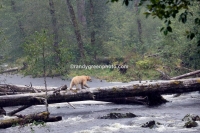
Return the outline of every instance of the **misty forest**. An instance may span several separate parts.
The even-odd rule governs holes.
[[[116,2],[96,0],[86,0],[70,1],[61,0],[57,1],[53,0],[34,1],[30,0],[1,0],[1,7],[0,12],[1,18],[0,22],[1,26],[1,32],[0,36],[1,40],[0,48],[1,66],[2,70],[4,62],[11,67],[22,66],[25,62],[28,67],[22,73],[26,75],[43,76],[43,54],[46,61],[46,72],[47,76],[63,75],[67,77],[85,73],[92,76],[105,79],[111,81],[126,81],[142,79],[158,79],[162,78],[162,72],[171,77],[179,75],[199,69],[200,58],[199,53],[199,42],[198,44],[199,35],[199,4],[190,5],[187,10],[183,8],[178,11],[176,17],[162,18],[155,15],[147,14],[147,3],[139,4],[139,0],[130,1],[128,5],[124,5],[122,1]],[[81,65],[122,65],[126,64],[128,67],[127,71],[121,73],[116,69],[70,69],[70,64]],[[183,16],[187,12],[186,20],[180,21],[181,15]],[[190,33],[196,33],[192,40]],[[166,26],[169,31],[164,29]],[[162,15],[161,9],[160,14]]]
[[[92,100],[116,103],[119,103],[123,105],[101,105],[106,109],[103,111],[95,108],[98,112],[111,114],[99,118],[99,114],[93,114],[92,118],[106,119],[141,117],[130,113],[123,114],[123,111],[135,111],[139,114],[141,113],[137,106],[127,106],[126,104],[143,105],[143,115],[150,116],[147,112],[148,107],[162,105],[163,112],[170,112],[170,110],[164,110],[166,105],[162,104],[169,102],[162,95],[169,94],[175,97],[186,96],[181,93],[190,92],[199,100],[199,95],[200,79],[198,78],[200,73],[200,0],[0,0],[0,114],[6,114],[10,116],[16,115],[18,118],[9,122],[6,121],[0,122],[0,128],[7,128],[12,126],[18,122],[21,126],[27,123],[33,123],[40,119],[44,122],[53,122],[62,120],[62,117],[68,120],[68,116],[74,116],[73,112],[70,108],[75,109],[74,105],[69,103],[76,101]],[[25,77],[28,76],[33,80],[41,77],[43,89],[39,89],[34,85],[38,84],[27,81],[23,83],[24,87],[18,86],[21,83],[14,83],[10,84],[4,80],[6,74],[16,77],[18,74]],[[89,75],[84,80],[89,81],[91,76],[94,80],[93,83],[88,82],[88,85],[93,87],[86,89],[67,89],[72,78],[79,75]],[[191,108],[174,117],[175,121],[184,115],[188,114],[189,110],[197,114],[195,121],[191,115],[192,123],[186,123],[184,127],[197,127],[200,119],[199,114],[195,112],[198,108]],[[64,103],[67,103],[67,114],[63,116],[64,106],[59,105],[55,114],[48,110],[52,110],[53,106],[48,107],[48,104]],[[32,114],[31,107],[41,113],[23,116],[15,114],[26,109]],[[53,84],[58,88],[53,88],[48,81],[54,78],[60,78],[63,83]],[[46,112],[40,112],[39,106],[33,106],[46,104]],[[122,111],[119,113],[108,112],[115,106],[122,109],[113,112]],[[177,108],[173,108],[173,103],[170,102],[172,113],[175,113]],[[83,109],[79,112],[78,108],[75,112],[84,116]],[[9,112],[15,106],[22,106],[16,110]],[[157,114],[163,115],[161,110],[156,108]],[[59,127],[59,132],[64,133],[64,128]],[[70,128],[71,132],[79,131],[74,128]],[[199,101],[188,101],[196,105]],[[158,123],[154,122],[153,125],[160,127]],[[81,86],[87,86],[83,80]],[[173,122],[172,126],[176,127],[178,124]],[[139,122],[143,123],[147,122],[140,119]],[[106,120],[105,123],[110,124],[110,120]],[[120,131],[125,127],[122,127],[116,131],[126,132]],[[79,125],[82,130],[86,128],[83,126]],[[50,112],[54,115],[50,118]],[[129,132],[134,131],[130,127]],[[46,132],[43,129],[38,132]],[[87,109],[93,110],[92,106]],[[64,121],[61,125],[66,123],[68,121]],[[146,129],[141,132],[148,132]],[[186,95],[190,98],[194,96]],[[179,102],[177,105],[185,103]],[[80,118],[85,120],[85,116]],[[94,123],[99,121],[94,119]],[[148,122],[147,127],[151,127]],[[33,131],[32,126],[29,130]],[[169,131],[175,131],[170,128]],[[150,113],[154,113],[152,109]],[[5,130],[6,133],[10,131]]]

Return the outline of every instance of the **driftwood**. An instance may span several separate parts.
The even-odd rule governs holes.
[[[61,116],[55,117],[49,117],[50,113],[49,115],[49,112],[43,112],[41,113],[36,114],[32,114],[25,116],[18,116],[18,118],[15,118],[3,120],[0,121],[0,128],[6,128],[16,125],[20,125],[22,126],[26,124],[34,122],[34,121],[39,122],[53,122],[62,120],[62,117]]]
[[[34,93],[43,92],[46,90],[44,89],[39,89],[32,87],[32,85],[30,82],[30,86],[25,86],[25,87],[13,85],[5,84],[0,84],[0,95],[12,95],[17,94],[30,93]],[[64,85],[57,88],[49,89],[47,90],[49,91],[54,91],[54,93],[58,93],[62,90],[66,90],[67,89],[67,85]]]
[[[4,84],[0,84],[0,91],[1,93],[0,94],[4,95],[2,94],[8,94],[6,93],[10,94],[14,93],[12,94],[18,94],[19,92],[24,93],[31,92],[31,93],[35,92],[33,88],[31,87],[21,87],[14,85]]]
[[[21,107],[19,107],[19,108],[8,113],[5,115],[12,116],[17,113],[31,106],[32,105],[25,105]]]
[[[200,73],[200,70],[196,70],[198,71],[195,71],[188,73],[175,77],[171,78],[173,80],[184,78],[195,75]]]
[[[0,74],[13,72],[23,70],[27,68],[27,64],[25,63],[24,62],[22,67],[18,67],[7,69],[1,72],[0,73]]]
[[[181,75],[174,77],[170,78],[166,73],[158,69],[156,69],[157,71],[161,73],[162,77],[161,79],[168,80],[175,80],[184,78],[196,75],[200,73],[200,70],[195,71],[191,72]]]
[[[53,93],[53,91],[49,92],[48,93],[48,102],[49,104],[54,103],[67,102],[78,101],[89,100],[93,100],[106,101],[106,99],[112,99],[129,97],[138,96],[152,96],[160,94],[167,94],[182,93],[186,92],[199,91],[200,89],[200,78],[192,78],[190,79],[173,80],[154,82],[149,82],[134,84],[130,84],[121,86],[109,87],[92,88],[77,90],[72,90],[62,91],[58,94]],[[20,94],[16,95],[12,95],[0,96],[0,107],[18,106],[21,105],[31,105],[44,104],[45,95],[44,91],[40,93]]]

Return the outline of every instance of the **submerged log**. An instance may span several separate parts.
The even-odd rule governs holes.
[[[49,104],[54,103],[67,102],[78,101],[89,100],[93,100],[106,101],[107,98],[112,99],[128,97],[139,96],[147,96],[152,95],[152,96],[160,94],[167,94],[182,93],[186,92],[199,91],[200,89],[200,78],[193,78],[191,79],[172,80],[153,82],[149,82],[130,84],[130,83],[126,85],[120,86],[104,87],[96,88],[92,88],[77,90],[72,90],[62,91],[58,94],[53,93],[53,91],[49,92],[48,93],[48,102]],[[16,106],[23,105],[29,105],[44,104],[45,94],[45,93],[41,92],[43,93],[38,93],[22,94],[14,95],[0,96],[0,107]]]
[[[13,118],[4,120],[0,120],[0,128],[6,128],[16,125],[24,125],[30,123],[34,122],[32,121],[41,122],[51,122],[58,121],[62,120],[62,117],[61,116],[57,117],[49,117],[50,113],[49,115],[49,112],[43,112],[36,114],[32,114],[25,116],[21,116],[17,118]]]

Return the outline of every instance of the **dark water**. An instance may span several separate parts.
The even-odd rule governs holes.
[[[159,132],[170,133],[174,132],[181,133],[186,133],[190,132],[199,133],[200,131],[200,122],[198,122],[199,126],[191,129],[183,128],[184,123],[181,119],[187,114],[195,114],[200,116],[200,96],[199,92],[193,92],[191,93],[183,94],[179,97],[174,98],[173,95],[164,95],[165,98],[171,102],[167,103],[157,107],[149,107],[141,105],[118,105],[110,103],[93,101],[71,102],[76,109],[74,109],[66,103],[52,104],[50,105],[49,109],[52,116],[62,116],[63,120],[58,122],[50,123],[46,123],[44,126],[40,125],[38,126],[30,124],[26,126],[22,127],[17,126],[1,130],[0,129],[0,133],[32,133],[30,132],[39,133],[103,133],[150,133]],[[19,75],[12,75],[6,76],[2,74],[0,80],[6,79],[6,83],[24,85],[31,83],[36,86],[43,86],[43,78],[37,78],[25,77],[23,78]],[[111,120],[109,119],[98,119],[99,116],[105,115],[112,112],[124,113],[131,112],[139,116],[140,117],[132,118]],[[53,87],[60,86],[65,84],[69,85],[69,81],[65,81],[59,78],[48,78],[47,82],[49,86]],[[123,84],[125,83],[109,83],[96,79],[88,83],[92,87],[111,86]],[[39,105],[41,106],[33,106],[19,113],[21,114],[27,114],[39,112],[45,110],[45,106]],[[151,120],[154,120],[162,124],[157,127],[152,129],[142,128],[141,125]],[[5,108],[9,113],[13,108]],[[0,119],[6,118],[5,116]]]

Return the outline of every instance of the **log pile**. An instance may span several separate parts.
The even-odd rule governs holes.
[[[48,94],[48,104],[55,103],[68,102],[77,101],[90,100],[107,101],[113,100],[117,98],[124,98],[138,96],[147,96],[159,94],[167,94],[182,93],[194,91],[200,91],[200,78],[192,78],[190,79],[170,80],[166,81],[152,82],[144,82],[135,84],[131,84],[120,86],[103,87],[97,88],[93,88],[78,90],[62,90],[60,89],[56,94],[55,91],[49,91]],[[24,94],[8,95],[0,96],[0,107],[18,106],[21,105],[33,105],[44,104],[45,95],[44,91],[39,93],[32,93]]]
[[[176,93],[177,94],[190,92],[195,91],[200,91],[200,78],[180,79],[175,80],[157,81],[152,82],[148,81],[144,81],[136,83],[130,83],[126,85],[105,87],[93,88],[84,89],[78,90],[68,90],[66,85],[61,86],[56,89],[48,89],[47,102],[50,104],[55,103],[68,102],[88,100],[93,100],[110,102],[119,103],[134,103],[146,105],[154,105],[161,104],[167,102],[166,100],[162,98],[161,94],[172,94]],[[43,105],[46,101],[46,97],[45,93],[43,89],[38,90],[32,86],[20,87],[12,85],[2,85],[1,83],[0,88],[1,95],[0,98],[0,112],[5,115],[5,114],[11,116],[33,105]],[[21,124],[26,123],[28,118],[32,120],[28,122],[37,121],[45,121],[43,122],[52,121],[57,121],[62,119],[62,117],[54,117],[56,118],[49,117],[49,113],[45,113],[33,114],[25,116],[18,116],[18,118],[14,119],[0,121],[0,128],[6,128],[11,126],[15,123]],[[9,107],[12,106],[22,106],[8,113],[6,113],[3,107]]]

